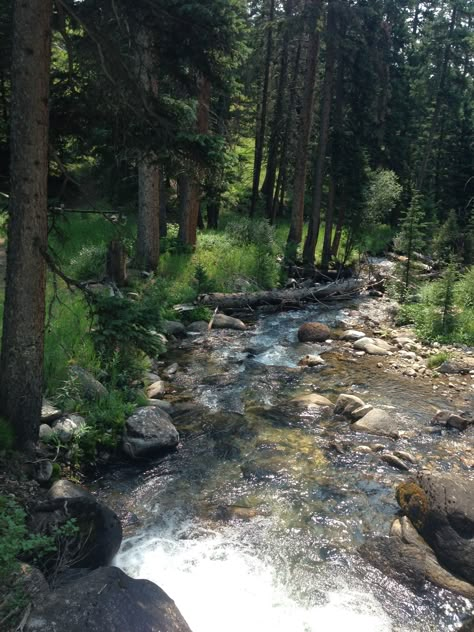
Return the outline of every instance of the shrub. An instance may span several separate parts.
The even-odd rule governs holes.
[[[92,279],[99,279],[104,277],[106,260],[107,248],[105,244],[99,244],[97,245],[86,245],[81,248],[79,252],[71,261],[70,269],[72,277],[78,280],[84,281]]]
[[[437,368],[446,361],[450,359],[450,354],[446,352],[440,352],[434,355],[433,355],[428,358],[426,363],[428,368]]]

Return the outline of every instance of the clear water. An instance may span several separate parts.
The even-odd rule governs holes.
[[[194,632],[346,632],[417,632],[457,630],[461,618],[473,608],[468,601],[428,585],[423,593],[418,595],[366,564],[356,550],[367,538],[388,533],[397,509],[393,488],[407,476],[382,463],[376,454],[358,453],[357,446],[378,444],[411,452],[423,466],[466,471],[458,456],[472,441],[472,435],[433,435],[422,432],[434,409],[445,404],[426,383],[384,373],[372,358],[355,359],[342,352],[340,343],[309,348],[296,342],[296,327],[308,320],[323,320],[333,325],[349,311],[337,308],[290,313],[261,319],[254,330],[247,332],[216,332],[175,353],[170,361],[178,361],[181,369],[173,384],[175,400],[191,402],[175,418],[183,440],[178,451],[142,469],[135,467],[120,469],[103,482],[103,492],[120,513],[132,512],[139,522],[131,527],[115,563],[133,576],[152,579],[171,595]],[[317,409],[298,410],[288,401],[296,394],[316,390],[334,400],[339,392],[355,392],[371,403],[387,407],[406,427],[406,436],[395,444],[391,440],[354,433],[346,422],[337,421]],[[309,352],[322,352],[328,364],[322,369],[297,369],[298,358]],[[334,440],[347,447],[342,455],[330,448]]]

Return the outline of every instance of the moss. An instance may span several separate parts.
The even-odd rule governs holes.
[[[396,499],[404,514],[408,516],[415,527],[420,532],[423,528],[429,507],[428,498],[423,490],[419,485],[412,481],[408,481],[398,486],[396,493]]]

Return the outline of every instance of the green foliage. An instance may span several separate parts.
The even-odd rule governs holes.
[[[105,244],[95,244],[93,245],[87,245],[82,247],[77,255],[71,260],[70,269],[71,276],[77,280],[84,281],[94,279],[101,279],[105,272],[106,257],[107,249]]]
[[[446,352],[440,352],[433,355],[428,358],[426,362],[428,368],[434,369],[437,368],[446,361],[450,359],[450,354]]]
[[[209,308],[201,306],[191,310],[184,311],[181,316],[182,321],[186,324],[197,321],[204,321],[209,322],[213,315],[213,311]]]
[[[455,284],[457,279],[458,273],[456,264],[450,263],[442,275],[441,280],[434,285],[432,295],[432,305],[438,309],[437,314],[437,322],[435,325],[435,332],[439,331],[445,337],[452,333],[456,325],[455,314]]]
[[[389,215],[400,199],[402,192],[402,187],[396,174],[390,170],[378,169],[374,171],[368,170],[368,182],[364,191],[364,220],[369,224],[377,224],[387,219]]]
[[[10,451],[13,449],[15,440],[15,434],[13,429],[10,423],[6,420],[0,417],[0,451]]]
[[[460,249],[460,231],[455,210],[451,210],[446,221],[442,224],[437,233],[433,242],[433,251],[435,258],[442,262],[446,262],[451,259],[454,255],[458,254]]]
[[[411,204],[402,217],[401,224],[401,229],[397,238],[398,246],[405,256],[405,261],[399,266],[398,275],[399,281],[398,294],[400,302],[405,302],[416,285],[416,278],[414,272],[414,253],[423,248],[425,237],[425,231],[424,214],[422,209],[420,196],[417,191],[414,191],[412,197]]]

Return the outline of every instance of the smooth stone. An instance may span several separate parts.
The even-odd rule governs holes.
[[[247,326],[239,319],[228,316],[224,314],[219,314],[219,313],[214,316],[212,323],[212,328],[225,329],[230,329],[242,331],[246,330]]]
[[[307,406],[316,406],[320,407],[327,406],[333,408],[334,404],[327,398],[323,396],[316,393],[307,394],[298,396],[290,400],[295,403],[300,404]]]
[[[77,365],[72,365],[69,369],[70,376],[73,378],[75,383],[78,387],[82,397],[90,401],[101,399],[108,395],[107,389],[88,371]]]
[[[166,386],[164,382],[160,379],[159,379],[146,388],[146,392],[148,399],[152,399],[158,398],[166,393]]]
[[[353,342],[366,337],[366,334],[362,332],[355,330],[347,330],[342,334],[341,339],[343,340]]]
[[[331,332],[328,326],[322,323],[314,322],[308,322],[310,323],[305,323],[299,327],[297,334],[298,340],[301,342],[307,342],[311,343],[318,342],[323,342],[327,340],[331,336]]]
[[[399,458],[393,454],[389,453],[381,454],[380,457],[381,460],[395,468],[402,471],[408,471],[409,467]]]
[[[162,320],[161,323],[161,329],[165,335],[170,336],[184,337],[186,334],[186,327],[179,321]]]
[[[366,405],[359,397],[351,394],[340,394],[336,401],[334,412],[335,414],[339,414],[350,417],[353,411],[354,411]]]
[[[43,599],[36,604],[27,619],[23,632],[127,632],[192,632],[171,598],[155,584],[147,580],[130,578],[121,570],[115,567],[105,567],[96,570],[74,581],[61,585],[55,590],[45,594]]]
[[[63,443],[69,443],[73,438],[82,428],[86,426],[86,420],[78,414],[70,414],[62,417],[53,424],[53,433],[58,436],[59,440]]]
[[[195,334],[208,332],[209,326],[208,328],[208,323],[205,321],[195,321],[188,325],[187,330],[190,333],[195,333]]]
[[[57,419],[62,416],[62,411],[60,410],[50,402],[48,400],[44,399],[42,403],[41,414],[41,422],[45,424],[49,424]]]
[[[417,462],[416,458],[411,454],[410,453],[405,451],[396,450],[392,452],[396,457],[412,464],[416,464]]]
[[[167,376],[171,376],[175,374],[176,374],[179,369],[179,367],[178,363],[173,363],[165,369],[163,373]]]
[[[368,351],[366,352],[371,353],[366,349],[376,347],[381,350],[388,352],[391,350],[391,346],[385,341],[381,339],[373,339],[369,337],[365,337],[358,340],[353,343],[353,347],[358,350]]]
[[[51,478],[53,473],[53,463],[48,459],[43,459],[33,464],[33,469],[34,473],[33,475],[36,481],[40,483],[44,483],[48,482]]]
[[[391,438],[396,439],[399,437],[399,432],[394,427],[394,420],[388,413],[380,409],[374,408],[361,419],[352,424],[351,428],[354,430]]]
[[[40,425],[39,430],[39,439],[47,442],[54,434],[54,432],[52,428],[47,424],[44,423]]]
[[[372,407],[370,404],[366,404],[362,406],[353,410],[350,414],[351,419],[358,420],[365,416],[368,413],[372,410],[373,410],[373,405]]]
[[[313,355],[307,354],[309,355],[304,356],[299,360],[298,365],[299,366],[311,367],[320,366],[325,364],[325,361],[318,355]]]
[[[179,444],[179,434],[172,422],[170,417],[165,411],[158,407],[141,407],[134,412],[126,421],[122,445],[122,449],[127,456],[134,458],[149,457],[174,448]]]

